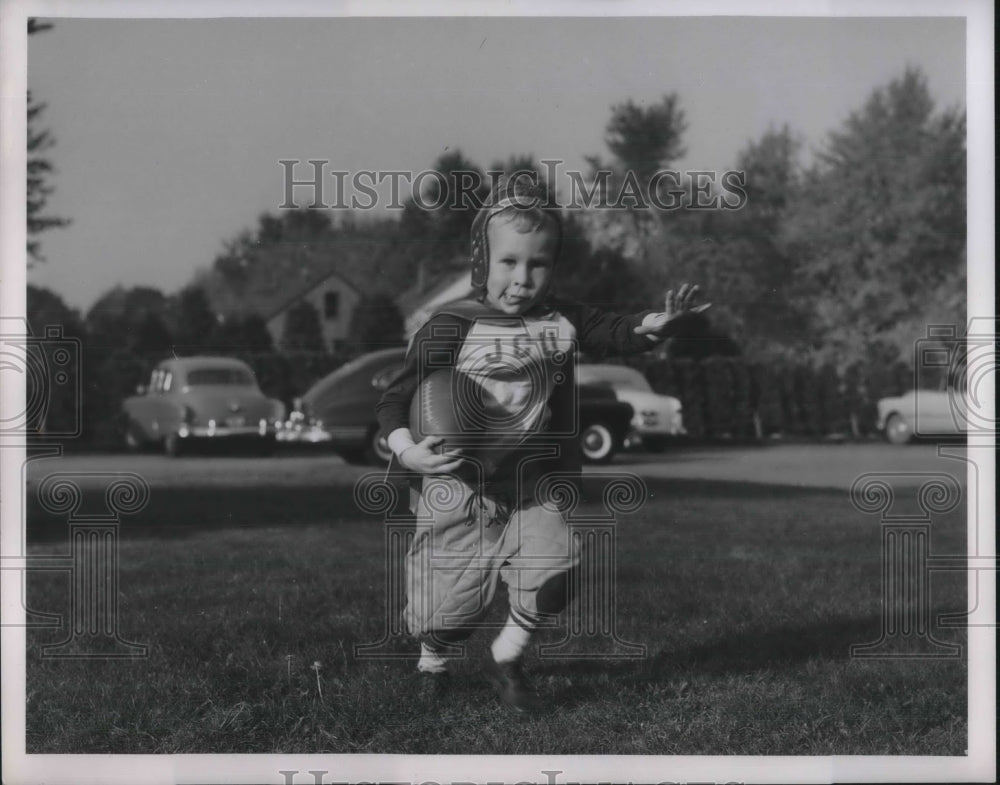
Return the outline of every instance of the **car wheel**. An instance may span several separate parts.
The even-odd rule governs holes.
[[[179,457],[183,454],[185,447],[184,441],[179,437],[177,433],[169,433],[164,440],[164,450],[167,456],[175,458]]]
[[[594,423],[585,427],[581,435],[581,448],[583,457],[586,462],[598,464],[610,462],[616,450],[615,439],[608,427],[599,423]]]
[[[124,441],[127,451],[131,453],[137,453],[142,451],[145,447],[145,442],[141,435],[141,431],[137,423],[130,419],[126,424],[124,432]]]
[[[369,431],[364,457],[367,463],[379,466],[384,466],[388,464],[392,457],[392,452],[381,430],[376,426]]]
[[[891,444],[898,445],[904,445],[909,443],[913,437],[912,430],[908,422],[901,415],[893,413],[888,419],[885,428],[885,434],[886,438]]]

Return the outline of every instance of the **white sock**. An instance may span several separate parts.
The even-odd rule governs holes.
[[[439,655],[440,654],[425,644],[421,642],[421,656],[417,666],[418,671],[429,673],[442,673],[446,672],[447,661]]]
[[[533,634],[515,621],[512,615],[508,615],[505,625],[491,647],[493,658],[498,663],[509,662],[519,659],[525,651]]]

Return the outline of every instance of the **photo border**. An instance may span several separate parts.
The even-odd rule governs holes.
[[[466,782],[492,780],[546,782],[546,772],[559,772],[557,781],[784,781],[986,781],[995,778],[995,628],[969,628],[969,753],[968,757],[874,756],[799,757],[689,756],[595,756],[213,755],[25,755],[25,628],[5,626],[2,631],[4,764],[6,782],[90,783],[181,782],[287,782],[281,771],[299,770],[298,782],[310,782],[309,769],[331,772],[324,781]],[[26,273],[23,265],[26,217],[24,204],[27,17],[145,18],[238,16],[271,17],[364,15],[369,16],[830,16],[880,17],[893,16],[964,16],[967,22],[968,214],[968,317],[993,316],[994,196],[993,9],[988,2],[969,0],[959,2],[851,1],[752,2],[660,3],[625,1],[613,5],[558,2],[422,2],[417,6],[394,2],[353,3],[291,2],[129,2],[3,1],[0,25],[0,65],[2,69],[0,236],[3,270],[0,305],[5,316],[24,316]],[[25,444],[0,436],[0,493],[3,503],[2,553],[20,552],[24,524],[10,500],[23,496],[21,468],[25,460]],[[969,536],[978,538],[980,551],[995,555],[995,490],[986,483],[973,486],[975,466],[969,466],[969,488],[978,486],[980,520],[969,520]],[[16,623],[23,611],[9,588],[16,572],[3,570],[3,612],[5,623]],[[5,386],[0,392],[4,411],[23,411],[25,390]],[[979,574],[979,594],[995,601],[995,571]],[[995,456],[984,454],[978,466],[980,478],[992,478]]]

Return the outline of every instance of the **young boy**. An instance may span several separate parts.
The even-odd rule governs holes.
[[[472,228],[472,297],[444,306],[421,327],[410,343],[404,368],[377,404],[378,419],[398,463],[415,474],[416,535],[406,559],[407,603],[404,615],[408,629],[421,643],[418,668],[433,692],[441,689],[447,676],[445,650],[471,635],[487,610],[501,578],[511,599],[507,621],[493,644],[483,670],[505,704],[518,713],[534,713],[541,707],[520,666],[535,630],[561,613],[569,599],[570,573],[581,561],[561,511],[538,496],[539,482],[551,471],[579,473],[580,461],[575,414],[574,362],[577,348],[598,356],[642,352],[672,334],[684,318],[707,307],[693,305],[699,289],[685,284],[677,293],[668,292],[664,311],[622,316],[561,299],[550,291],[561,239],[559,212],[547,207],[540,190],[501,182],[489,203],[479,212]],[[471,418],[494,425],[489,436],[493,451],[448,449],[447,438],[431,435],[417,442],[409,426],[410,403],[426,375],[444,365],[461,375],[478,394],[454,399],[455,408],[475,409]]]

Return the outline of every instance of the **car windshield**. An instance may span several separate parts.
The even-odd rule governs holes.
[[[577,370],[577,379],[579,383],[585,384],[609,386],[616,390],[622,390],[646,392],[652,392],[650,384],[640,371],[624,366],[603,365],[599,366],[589,366],[584,364],[579,366]]]
[[[188,386],[252,386],[254,382],[253,377],[245,370],[237,368],[203,368],[189,371],[186,380]]]

